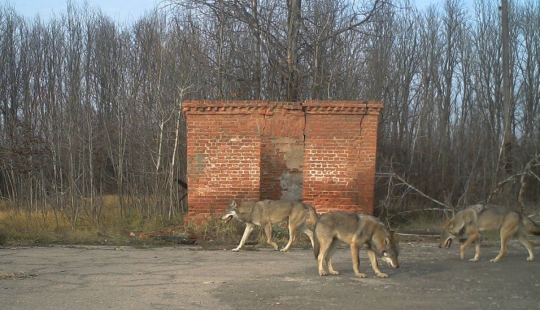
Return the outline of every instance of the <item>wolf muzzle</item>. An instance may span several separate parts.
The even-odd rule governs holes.
[[[231,221],[234,217],[235,214],[231,213],[228,213],[224,215],[220,218],[226,222],[224,223],[227,223]]]
[[[395,258],[390,257],[386,256],[386,252],[382,257],[384,261],[392,267],[397,269],[398,267],[399,269],[399,263],[397,257]]]
[[[451,247],[453,239],[453,236],[441,236],[441,242],[439,244],[439,248],[443,248],[448,249]]]

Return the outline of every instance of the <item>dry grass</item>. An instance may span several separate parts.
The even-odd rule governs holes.
[[[0,245],[8,245],[49,244],[57,243],[66,244],[130,244],[138,242],[137,238],[133,238],[130,233],[141,232],[174,227],[176,231],[183,226],[183,217],[179,216],[171,219],[155,217],[151,218],[143,216],[132,210],[121,218],[119,210],[119,200],[117,196],[104,196],[99,198],[100,212],[99,217],[93,216],[89,213],[90,208],[84,205],[81,207],[77,217],[73,219],[71,210],[67,209],[61,210],[58,206],[54,209],[50,206],[43,207],[36,211],[17,211],[9,201],[0,200]],[[32,208],[18,208],[27,210]],[[149,242],[145,239],[142,243]]]

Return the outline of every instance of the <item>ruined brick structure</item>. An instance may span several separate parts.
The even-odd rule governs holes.
[[[260,101],[187,101],[182,105],[187,125],[187,168],[189,189],[188,196],[188,221],[201,222],[213,216],[221,215],[231,200],[288,199],[301,199],[313,205],[319,213],[338,210],[355,211],[369,214],[373,212],[374,185],[378,116],[383,107],[381,103],[369,101],[310,101],[289,103]]]

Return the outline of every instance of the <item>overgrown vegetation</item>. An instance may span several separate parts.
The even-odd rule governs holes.
[[[92,221],[90,214],[83,211],[74,223],[69,213],[61,212],[50,206],[46,206],[35,212],[28,212],[24,207],[19,210],[9,205],[8,201],[0,201],[0,234],[3,238],[5,243],[28,244],[46,244],[57,243],[80,244],[123,244],[148,242],[148,240],[142,240],[138,238],[140,232],[146,232],[168,228],[173,228],[177,230],[183,226],[183,217],[165,218],[144,218],[134,214],[123,217],[119,216],[118,196],[104,196],[103,201],[103,207],[99,222]]]

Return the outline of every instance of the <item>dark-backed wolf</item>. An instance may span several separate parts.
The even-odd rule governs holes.
[[[475,249],[475,256],[469,261],[479,261],[480,253],[481,231],[499,231],[500,235],[501,248],[499,254],[490,262],[497,262],[504,256],[507,250],[507,242],[512,237],[516,237],[525,247],[529,254],[527,261],[534,261],[534,255],[531,244],[527,239],[527,233],[536,235],[540,235],[540,226],[525,215],[519,212],[511,210],[503,206],[477,204],[470,206],[459,212],[450,220],[445,223],[441,236],[439,247],[444,247],[448,249],[451,245],[453,239],[465,240],[460,247],[461,253],[461,260],[465,259],[465,248],[476,241]]]
[[[320,216],[315,226],[314,233],[314,253],[318,263],[318,271],[321,276],[328,275],[324,268],[324,262],[328,267],[329,274],[338,275],[338,271],[334,270],[331,262],[331,258],[335,251],[340,241],[350,245],[353,267],[356,276],[362,278],[366,277],[365,273],[360,273],[359,252],[360,247],[366,246],[368,255],[373,269],[378,277],[389,277],[378,269],[377,256],[381,257],[390,265],[394,268],[399,268],[398,257],[399,252],[398,245],[399,241],[395,234],[383,225],[376,217],[354,213],[342,212],[330,212]]]
[[[267,243],[271,245],[277,250],[279,249],[278,245],[271,240],[272,230],[272,224],[279,224],[287,221],[289,230],[289,240],[286,246],[280,250],[283,252],[288,251],[295,238],[295,232],[299,230],[305,233],[310,239],[313,247],[313,233],[306,225],[306,220],[310,220],[313,224],[316,222],[318,215],[313,207],[302,202],[295,201],[273,200],[264,200],[260,201],[248,201],[236,203],[235,200],[231,202],[222,218],[227,222],[234,218],[247,224],[242,238],[238,246],[231,250],[235,252],[240,250],[256,225],[263,227],[267,238]]]

